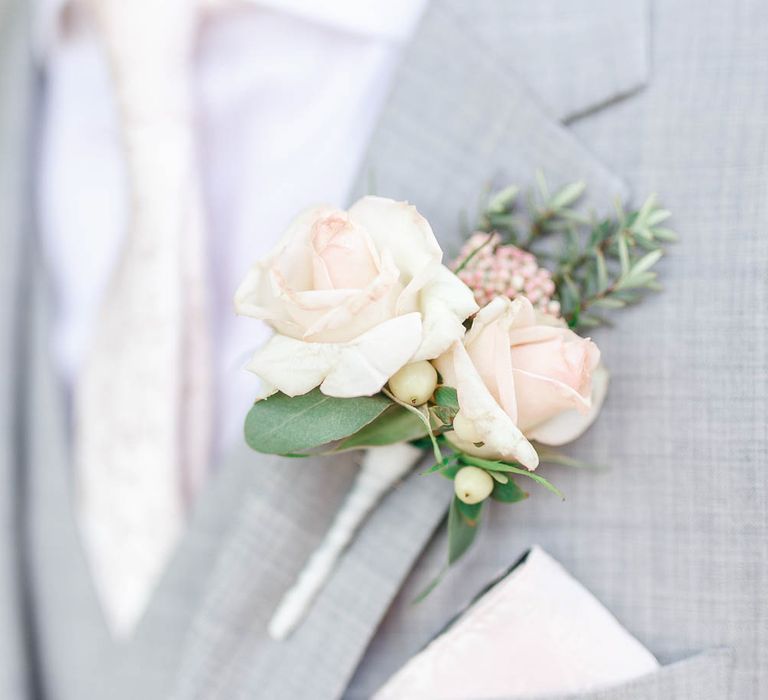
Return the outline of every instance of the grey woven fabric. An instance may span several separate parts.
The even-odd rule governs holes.
[[[586,697],[595,699],[676,698],[760,698],[768,687],[766,467],[768,195],[768,8],[758,0],[658,1],[650,14],[644,2],[434,0],[409,50],[364,162],[357,190],[410,199],[427,215],[446,248],[458,245],[461,212],[472,214],[480,190],[490,181],[527,183],[540,166],[554,184],[580,177],[589,182],[593,206],[606,208],[614,196],[659,190],[683,237],[664,264],[667,292],[618,317],[618,327],[597,337],[614,380],[601,420],[573,451],[612,468],[600,473],[547,470],[569,498],[563,504],[543,490],[525,503],[492,509],[480,544],[423,604],[409,604],[445,560],[444,536],[433,537],[451,493],[447,480],[414,476],[394,491],[370,518],[302,627],[283,645],[267,640],[265,623],[279,598],[325,530],[354,476],[353,458],[307,462],[263,458],[238,446],[219,469],[132,640],[118,646],[110,641],[94,596],[73,517],[65,407],[47,356],[50,299],[40,264],[19,275],[18,243],[24,196],[15,170],[22,159],[23,97],[30,85],[7,57],[23,57],[24,31],[0,45],[2,125],[0,256],[0,359],[10,370],[0,375],[0,473],[4,482],[0,514],[12,526],[0,533],[0,689],[8,698],[207,700],[211,698],[366,698],[488,581],[537,541],[588,587],[667,667],[644,679]],[[18,282],[34,279],[31,305],[22,305]],[[28,321],[29,334],[14,333],[15,318]],[[11,2],[0,0],[0,15],[6,23]],[[21,335],[32,351],[19,353]],[[27,377],[22,393],[11,383]]]
[[[22,485],[18,450],[20,446],[18,406],[20,395],[19,375],[15,370],[22,350],[19,334],[22,311],[21,301],[24,284],[20,273],[24,250],[23,231],[28,218],[29,145],[26,126],[29,115],[31,79],[31,68],[25,48],[25,10],[10,0],[0,0],[0,251],[0,368],[0,440],[0,698],[22,697],[28,688],[25,658],[27,645],[24,585],[20,556],[23,534],[19,504],[19,489]]]
[[[766,362],[768,291],[768,90],[763,76],[768,68],[768,6],[749,1],[696,4],[679,0],[654,3],[650,26],[652,72],[645,90],[571,124],[568,131],[624,179],[638,198],[656,190],[674,213],[673,224],[682,235],[662,267],[666,291],[617,317],[617,326],[597,335],[613,383],[599,421],[572,451],[611,470],[601,474],[554,468],[546,472],[568,496],[564,504],[543,492],[511,508],[494,508],[481,543],[459,574],[448,578],[430,598],[415,609],[407,604],[441,562],[443,542],[437,542],[425,555],[383,623],[347,693],[350,698],[366,697],[439,629],[442,611],[459,608],[475,591],[532,542],[538,542],[584,584],[665,664],[705,648],[727,646],[733,651],[733,698],[760,698],[768,694],[768,546],[767,485],[768,368]],[[408,185],[401,172],[381,165],[409,157],[395,136],[387,136],[387,157],[375,140],[370,167],[377,168],[379,192],[404,192]],[[693,690],[694,671],[682,671],[674,693],[650,683],[641,691],[606,693],[600,697],[709,697]],[[452,190],[447,187],[428,202],[427,216],[451,217]]]
[[[611,687],[593,692],[576,695],[553,697],[541,697],[536,700],[657,700],[676,699],[717,700],[730,697],[730,672],[732,661],[731,653],[725,649],[713,649],[666,666],[657,672],[624,684],[619,688]]]

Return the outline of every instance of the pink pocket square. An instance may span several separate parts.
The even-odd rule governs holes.
[[[535,546],[511,572],[477,599],[462,615],[424,649],[408,661],[375,695],[375,700],[466,700],[470,698],[505,698],[564,692],[581,692],[639,677],[658,668],[658,662],[601,604],[598,600],[542,549]]]

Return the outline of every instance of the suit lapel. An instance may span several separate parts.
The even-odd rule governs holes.
[[[374,134],[355,195],[371,190],[380,195],[413,201],[430,222],[447,251],[458,243],[459,223],[464,213],[474,220],[473,208],[480,193],[491,184],[529,183],[536,168],[543,170],[553,188],[579,178],[588,184],[591,205],[602,208],[612,205],[614,198],[628,195],[624,183],[611,172],[535,98],[534,93],[509,65],[499,63],[497,46],[488,44],[478,35],[470,17],[457,16],[451,3],[433,2],[406,54],[393,91]],[[489,25],[495,20],[504,26],[505,0],[484,1],[483,5]]]
[[[21,463],[23,450],[19,409],[22,397],[21,374],[23,306],[27,284],[23,274],[26,252],[28,220],[26,205],[29,199],[30,103],[33,82],[27,33],[28,12],[27,4],[16,0],[0,0],[0,155],[0,309],[0,482],[0,520],[3,524],[0,536],[0,687],[4,697],[23,698],[36,690],[34,641],[28,632],[32,619],[31,595],[27,575],[23,503],[26,482]]]
[[[463,0],[443,0],[463,26],[470,26],[478,41],[505,67],[513,67],[547,112],[561,121],[569,121],[613,103],[622,97],[630,95],[646,85],[650,68],[648,32],[649,13],[648,0],[538,0],[534,3],[517,0],[476,0],[470,4]]]
[[[174,698],[333,698],[341,694],[395,593],[442,518],[452,491],[446,480],[414,475],[385,499],[360,532],[300,628],[285,643],[272,642],[266,635],[266,623],[280,598],[323,535],[353,476],[354,467],[346,460],[306,462],[267,460],[243,450],[230,466],[243,499],[206,578],[202,601],[186,641]],[[456,242],[461,210],[471,206],[489,180],[528,182],[536,166],[567,181],[582,178],[590,184],[593,204],[603,205],[626,193],[623,184],[537,103],[528,87],[490,56],[484,45],[464,29],[447,4],[433,2],[405,56],[390,97],[374,135],[354,194],[372,190],[379,194],[412,201],[426,214],[446,248]],[[503,3],[485,5],[501,10]],[[179,576],[188,568],[179,564]]]

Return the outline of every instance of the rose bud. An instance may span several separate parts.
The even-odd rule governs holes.
[[[457,472],[454,482],[455,495],[463,502],[469,505],[476,504],[486,499],[491,493],[494,487],[494,480],[485,470],[472,466],[465,466]]]
[[[417,406],[426,403],[434,392],[437,385],[437,372],[429,361],[418,361],[404,366],[389,379],[389,389],[395,397],[402,402]]]

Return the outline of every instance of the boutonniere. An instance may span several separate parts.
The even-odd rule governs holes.
[[[551,194],[540,176],[537,189],[520,205],[517,188],[509,187],[486,197],[477,224],[454,261],[445,264],[442,251],[427,220],[412,205],[379,197],[365,196],[346,211],[320,206],[299,214],[268,258],[255,263],[235,295],[237,313],[267,321],[276,332],[247,366],[262,379],[264,389],[245,419],[245,438],[259,452],[299,457],[365,449],[358,479],[324,541],[285,596],[269,627],[273,637],[284,638],[297,624],[360,524],[384,493],[430,451],[435,460],[425,470],[453,481],[448,501],[448,566],[459,560],[475,540],[483,510],[492,500],[504,505],[528,498],[528,482],[563,496],[537,469],[541,463],[575,464],[560,448],[582,434],[598,415],[609,381],[597,345],[584,334],[606,321],[604,314],[638,302],[647,291],[659,289],[654,268],[674,234],[662,225],[670,214],[650,197],[640,209],[600,219],[585,216],[575,207],[585,188],[577,182]]]

